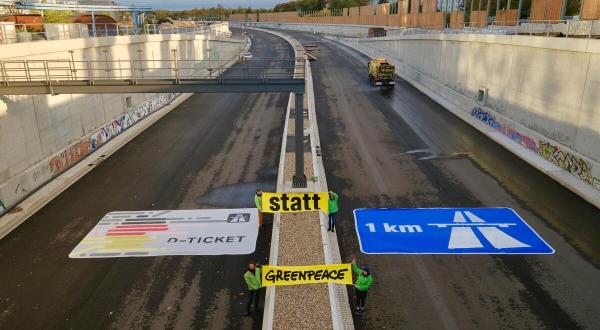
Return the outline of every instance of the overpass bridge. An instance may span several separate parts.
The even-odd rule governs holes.
[[[173,49],[174,60],[89,60],[83,61],[67,60],[34,60],[0,61],[0,95],[71,94],[138,93],[246,93],[279,92],[304,93],[305,85],[305,58],[268,58],[240,59],[239,65],[229,68],[229,63],[222,60],[179,60],[175,58],[177,51]]]
[[[0,95],[79,94],[134,93],[295,93],[295,105],[298,130],[303,130],[302,118],[304,105],[306,58],[239,58],[237,65],[231,66],[233,60],[226,62],[222,60],[178,60],[177,50],[173,49],[173,60],[87,60],[83,61],[67,60],[34,60],[0,61]],[[306,187],[306,177],[304,173],[304,146],[302,134],[296,136],[296,173],[293,186]]]

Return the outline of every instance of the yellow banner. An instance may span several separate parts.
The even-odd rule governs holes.
[[[271,213],[299,212],[314,211],[320,210],[327,213],[328,211],[328,192],[310,193],[278,193],[262,192],[262,212]]]
[[[269,266],[267,265],[262,267],[262,286],[296,285],[303,284],[324,283],[329,282],[345,284],[352,284],[352,275],[351,264],[332,264],[328,265],[293,266]]]

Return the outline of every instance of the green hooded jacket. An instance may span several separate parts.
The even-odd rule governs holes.
[[[261,268],[257,267],[256,266],[254,274],[250,271],[248,270],[244,275],[244,279],[247,285],[249,290],[257,290],[261,288]]]
[[[354,273],[358,275],[358,277],[355,283],[355,287],[356,286],[358,290],[363,292],[368,290],[371,286],[373,282],[373,278],[370,273],[367,277],[363,274],[363,270],[359,268],[356,264],[352,264],[352,269]]]
[[[254,199],[255,203],[257,209],[262,212],[262,195],[260,195],[260,196],[255,193]]]
[[[334,192],[333,194],[334,196],[333,200],[330,198],[328,198],[328,212],[331,213],[337,213],[339,208],[338,207],[338,202],[339,198],[337,193]]]

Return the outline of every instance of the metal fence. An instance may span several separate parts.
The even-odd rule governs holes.
[[[447,25],[445,32],[462,33],[469,33],[492,34],[525,35],[559,36],[564,37],[587,38],[600,38],[600,21],[586,20],[579,21],[577,20],[521,20],[519,21],[491,21],[487,26],[482,26],[478,23],[467,23],[456,26]],[[437,30],[426,28],[422,30]]]
[[[238,58],[240,64],[227,69],[227,64],[232,60],[182,60],[175,58],[170,60],[88,60],[84,61],[68,60],[36,60],[0,61],[0,85],[7,86],[18,84],[43,82],[49,85],[70,82],[85,82],[91,85],[96,81],[102,80],[104,84],[111,81],[129,81],[132,85],[144,80],[170,80],[176,83],[187,80],[196,80],[217,79],[223,81],[265,80],[288,79],[304,79],[304,59],[284,58],[258,58],[250,59]]]
[[[488,25],[483,27],[478,26],[474,23],[468,23],[455,26],[447,26],[443,29],[438,26],[413,28],[390,28],[385,31],[379,31],[373,32],[368,35],[365,33],[358,34],[353,37],[363,37],[382,38],[403,35],[430,34],[450,33],[463,34],[485,34],[508,35],[520,35],[576,38],[600,38],[600,21],[549,20],[543,21],[522,20],[518,22],[512,21],[493,21]]]
[[[331,27],[336,25],[327,25],[328,30],[327,34],[341,36],[383,38],[393,36],[417,34],[436,34],[445,33],[468,34],[524,35],[537,36],[600,39],[600,20],[530,20],[510,21],[494,21],[489,22],[483,27],[481,23],[471,22],[456,24],[447,24],[443,27],[439,25],[412,27],[380,26],[386,31],[377,31],[367,32],[367,28],[359,32],[350,32],[341,28],[345,25],[339,25],[338,32],[333,31]],[[237,25],[242,26],[264,26],[278,28],[282,28],[287,23],[280,23],[254,22],[252,23],[243,23],[231,24],[231,26]],[[300,24],[307,26],[313,26],[308,24]],[[316,27],[314,31],[319,31]]]
[[[0,23],[0,44],[38,41],[49,40],[58,40],[82,38],[97,37],[138,35],[149,34],[153,35],[160,34],[192,34],[212,36],[217,38],[222,37],[230,37],[232,33],[211,29],[210,25],[201,25],[190,27],[179,27],[163,24],[150,24],[141,26],[137,28],[130,26],[126,26],[115,23],[95,23],[97,24],[75,23],[64,24],[56,23],[49,23],[43,24],[39,23],[27,24]]]

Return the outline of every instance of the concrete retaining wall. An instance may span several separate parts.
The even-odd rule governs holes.
[[[177,95],[173,94],[103,94],[99,95],[74,95],[0,96],[0,212],[15,205],[32,192],[96,150],[109,140],[170,102]],[[179,60],[193,59],[198,60],[205,59],[207,46],[212,49],[211,59],[232,59],[244,48],[245,41],[233,39],[208,40],[206,36],[180,35],[151,35],[78,39],[6,45],[0,45],[0,59],[70,59],[71,53],[76,60],[128,59],[132,57],[146,59],[172,59],[172,49],[177,49]]]
[[[354,36],[360,36],[364,37],[368,36],[368,31],[370,27],[375,27],[377,26],[363,25],[349,25],[327,24],[318,24],[314,25],[310,24],[294,23],[261,23],[251,23],[246,25],[261,27],[261,28],[284,29],[300,31],[324,33],[333,35]],[[397,28],[390,27],[389,29],[393,30]]]
[[[594,40],[564,39],[516,36],[478,35],[441,35],[395,37],[391,40],[372,40],[360,42],[365,46],[387,54],[400,63],[399,70],[443,95],[445,86],[465,97],[462,107],[471,111],[472,115],[547,160],[559,166],[595,188],[600,190],[600,86],[600,41]],[[479,88],[489,90],[485,107],[474,102]]]

